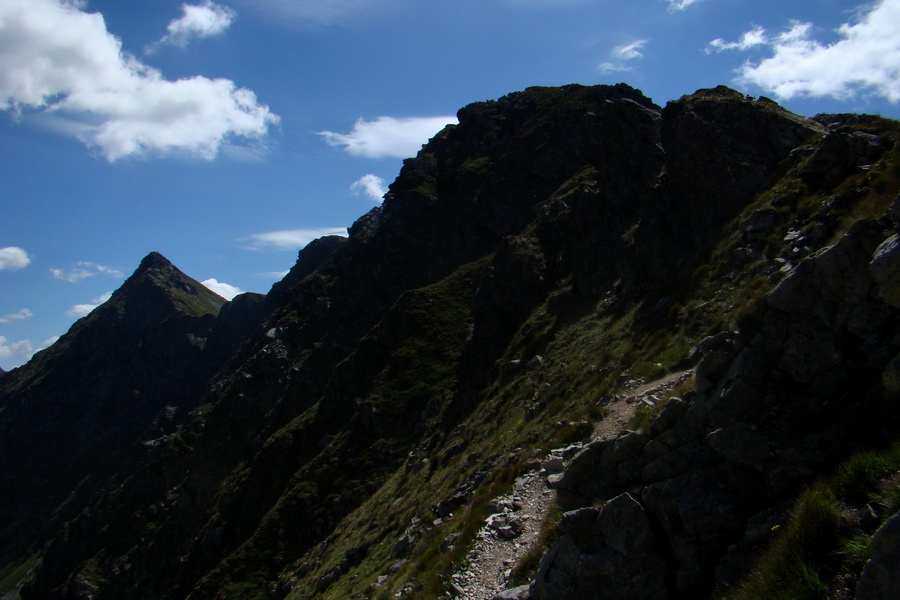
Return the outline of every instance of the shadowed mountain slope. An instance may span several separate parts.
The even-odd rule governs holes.
[[[438,598],[454,593],[451,582],[495,498],[551,448],[585,442],[583,454],[553,481],[563,511],[559,541],[541,565],[517,568],[522,598],[709,597],[740,581],[766,540],[748,534],[763,513],[782,516],[803,485],[827,473],[856,446],[881,444],[896,438],[897,283],[894,245],[900,177],[897,123],[874,117],[830,115],[809,120],[723,87],[697,92],[660,108],[629,86],[534,88],[460,109],[459,117],[406,162],[384,200],[350,227],[349,238],[322,238],[301,251],[295,268],[266,295],[244,295],[226,304],[153,254],[111,299],[25,367],[2,376],[0,424],[20,437],[3,445],[3,490],[19,498],[1,522],[8,557],[0,585],[21,587],[21,598]],[[608,403],[629,384],[696,365],[694,383],[644,417],[654,425],[602,442],[589,440]],[[615,523],[641,527],[648,544],[629,545]],[[30,510],[43,480],[55,491]],[[33,524],[56,510],[46,528]],[[620,497],[605,514],[596,507]]]

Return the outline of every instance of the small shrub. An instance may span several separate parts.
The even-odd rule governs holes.
[[[652,423],[656,415],[657,411],[653,408],[644,404],[641,404],[629,420],[626,426],[627,429],[643,433],[650,431]]]

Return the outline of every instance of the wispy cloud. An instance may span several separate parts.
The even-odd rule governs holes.
[[[54,278],[71,283],[76,283],[85,279],[100,275],[116,278],[121,278],[125,276],[121,270],[91,262],[85,261],[79,261],[67,269],[52,268],[50,271]]]
[[[9,323],[13,321],[18,321],[30,319],[33,315],[33,312],[26,308],[22,308],[18,312],[5,315],[5,316],[0,317],[0,323]]]
[[[638,40],[628,44],[620,45],[613,48],[610,52],[610,60],[602,63],[597,67],[601,74],[610,74],[618,72],[629,71],[633,70],[633,66],[627,63],[644,57],[640,50],[647,44],[648,40]]]
[[[746,51],[752,48],[769,44],[769,40],[764,28],[760,27],[756,27],[744,33],[737,42],[726,42],[720,38],[715,39],[711,41],[706,49],[706,53],[719,52],[730,50]]]
[[[210,290],[229,301],[233,299],[237,295],[244,293],[244,291],[238,287],[224,282],[220,282],[213,278],[202,281],[201,283]]]
[[[861,94],[871,94],[883,97],[893,103],[900,102],[900,0],[880,0],[854,24],[843,24],[837,30],[840,40],[826,45],[812,38],[814,27],[812,23],[794,22],[783,32],[771,35],[758,27],[744,34],[739,42],[729,43],[715,39],[709,46],[714,50],[745,50],[752,47],[767,46],[773,55],[756,63],[747,60],[739,69],[737,83],[756,85],[782,99],[798,97],[830,97],[838,99],[849,99]]]
[[[259,273],[258,276],[266,279],[273,280],[277,281],[282,279],[290,272],[287,270],[283,271],[275,271]]]
[[[161,39],[147,47],[146,52],[152,52],[162,45],[169,45],[180,48],[185,48],[192,39],[206,38],[222,34],[232,23],[236,15],[232,9],[218,5],[208,0],[204,4],[196,5],[183,4],[181,17],[170,22],[167,27],[167,32]]]
[[[280,119],[265,106],[258,103],[255,94],[227,79],[213,79],[197,76],[172,81],[122,50],[121,41],[108,32],[102,15],[81,10],[82,3],[63,0],[3,0],[0,4],[0,111],[10,111],[19,118],[34,115],[53,118],[57,130],[77,137],[111,162],[125,158],[172,155],[213,159],[222,148],[232,144],[260,142]]]
[[[0,271],[8,270],[10,271],[22,269],[30,264],[31,259],[24,249],[17,247],[0,248]]]
[[[675,12],[683,10],[694,4],[702,0],[667,0],[669,7],[669,11]]]
[[[357,194],[366,196],[376,203],[381,203],[384,196],[388,190],[384,179],[374,174],[366,174],[356,181],[350,186],[352,191]]]
[[[282,24],[287,23],[301,24],[305,23],[322,24],[328,25],[351,21],[364,21],[380,11],[402,3],[408,0],[235,0],[248,10],[254,10],[270,17]]]
[[[310,242],[320,237],[331,235],[347,236],[347,228],[318,228],[316,229],[304,229],[284,230],[254,234],[238,240],[248,244],[250,249],[261,250],[300,250]]]
[[[94,299],[89,303],[75,305],[66,312],[67,316],[82,317],[87,315],[96,308],[110,299],[112,292],[107,292]]]
[[[382,158],[386,157],[405,158],[416,155],[421,147],[425,143],[448,124],[454,124],[458,122],[455,116],[400,118],[381,116],[372,121],[358,119],[349,133],[337,133],[329,131],[318,132],[328,144],[334,146],[342,146],[348,154],[368,158]]]

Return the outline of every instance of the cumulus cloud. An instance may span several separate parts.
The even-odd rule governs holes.
[[[108,32],[102,14],[84,12],[76,0],[1,0],[0,5],[0,111],[11,111],[16,118],[35,113],[55,119],[56,129],[76,136],[111,162],[130,157],[180,155],[213,159],[222,147],[242,141],[260,142],[279,118],[258,102],[254,93],[226,79],[214,79],[198,76],[169,81],[159,72],[123,51],[121,41]]]
[[[405,158],[416,155],[422,145],[447,125],[458,123],[455,116],[424,117],[418,118],[398,118],[383,116],[371,121],[357,120],[350,132],[345,134],[328,131],[318,132],[328,144],[334,146],[342,146],[348,154],[368,158],[382,158],[386,157]]]
[[[124,276],[121,270],[91,262],[85,261],[78,261],[68,269],[51,268],[50,271],[54,278],[71,283],[76,283],[85,279],[100,275],[104,275],[109,277],[120,278]]]
[[[181,17],[170,22],[167,27],[167,33],[159,40],[146,49],[151,52],[161,45],[169,45],[181,48],[185,47],[194,39],[216,36],[224,32],[232,23],[236,15],[234,11],[227,7],[221,6],[208,0],[204,4],[198,5],[183,4]]]
[[[13,366],[17,366],[24,363],[34,354],[34,350],[32,342],[27,339],[14,342],[8,341],[6,337],[0,336],[0,359]]]
[[[220,282],[213,278],[202,281],[201,283],[210,290],[229,301],[233,299],[237,295],[244,293],[245,292],[238,287],[224,282]]]
[[[6,247],[0,249],[0,271],[7,270],[19,270],[29,265],[31,260],[26,251],[18,247]]]
[[[748,61],[739,69],[737,83],[757,85],[782,99],[797,97],[832,97],[838,99],[850,99],[861,93],[881,96],[892,102],[900,102],[900,0],[880,0],[854,24],[843,24],[837,30],[840,39],[830,44],[824,44],[812,38],[814,28],[811,23],[793,22],[787,30],[771,35],[761,28],[756,28],[744,34],[739,42],[728,43],[721,40],[713,40],[708,47],[714,50],[745,50],[758,46],[767,46],[773,54],[757,63]]]
[[[251,249],[261,250],[265,249],[274,250],[298,250],[304,247],[310,242],[320,237],[331,235],[347,236],[347,228],[320,228],[316,229],[299,229],[268,232],[256,234],[240,240],[248,243]]]
[[[602,63],[597,67],[601,74],[610,74],[618,72],[629,71],[634,69],[628,62],[643,58],[643,54],[639,51],[647,44],[648,40],[638,40],[632,43],[616,46],[610,52],[611,60]]]
[[[27,339],[11,342],[4,337],[0,335],[0,361],[4,362],[8,368],[13,368],[21,365],[28,361],[34,354],[50,346],[58,340],[59,336],[52,337],[42,342],[35,347],[31,340]]]
[[[94,299],[89,303],[75,305],[66,312],[67,316],[81,317],[86,316],[96,308],[110,299],[112,292],[107,292]]]
[[[26,308],[22,308],[18,312],[5,315],[5,316],[0,317],[0,323],[9,323],[13,321],[26,320],[32,317],[33,315],[32,311]]]
[[[366,174],[352,184],[351,189],[355,194],[367,196],[376,203],[380,203],[388,190],[384,179],[373,174]]]

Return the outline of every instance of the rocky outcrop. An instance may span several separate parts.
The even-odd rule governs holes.
[[[769,529],[784,519],[782,512],[800,486],[838,462],[866,438],[890,436],[897,422],[893,381],[895,371],[897,307],[887,302],[896,284],[888,284],[900,262],[900,255],[894,253],[896,221],[860,219],[840,240],[805,259],[769,292],[747,330],[711,337],[699,345],[702,356],[696,368],[696,392],[686,399],[671,398],[648,434],[628,433],[613,440],[589,444],[554,482],[562,503],[570,508],[612,498],[607,508],[627,496],[632,520],[589,507],[567,512],[561,525],[565,538],[545,559],[532,589],[535,599],[640,597],[633,588],[637,576],[623,567],[609,569],[587,566],[586,561],[613,565],[610,554],[622,553],[622,566],[653,562],[657,583],[642,582],[641,589],[654,589],[651,598],[703,597],[735,583],[745,565],[770,537]],[[880,566],[871,566],[863,587],[885,589]],[[654,544],[622,550],[621,539],[650,539]],[[640,535],[635,533],[635,520],[648,523]],[[574,586],[587,578],[592,584],[576,592]]]
[[[614,599],[618,598],[653,599],[667,598],[666,581],[670,575],[670,567],[643,508],[630,494],[626,493],[612,499],[601,508],[584,508],[568,512],[564,516],[560,526],[566,538],[546,555],[531,591],[532,597],[536,599],[569,597]]]

